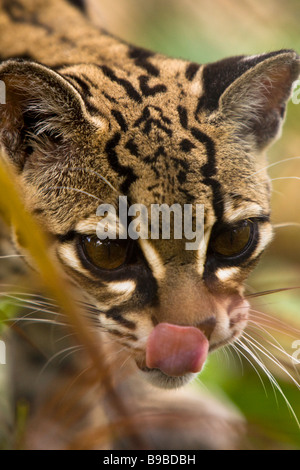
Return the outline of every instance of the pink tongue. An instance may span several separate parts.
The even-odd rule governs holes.
[[[148,338],[146,350],[146,364],[148,368],[157,368],[166,374],[172,376],[179,376],[193,372],[199,372],[202,368],[207,356],[209,344],[207,339],[201,331],[194,327],[186,327],[165,323],[159,323],[152,331]]]

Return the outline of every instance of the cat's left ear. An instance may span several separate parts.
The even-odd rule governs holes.
[[[293,51],[278,51],[272,53],[253,56],[236,57],[223,62],[223,80],[221,80],[221,93],[218,98],[218,110],[225,119],[230,121],[236,127],[236,134],[253,145],[259,150],[263,150],[279,136],[285,114],[286,103],[290,97],[294,82],[300,74],[300,57]],[[221,76],[222,66],[219,70]]]
[[[83,129],[87,129],[88,123],[93,124],[89,119],[83,99],[77,90],[59,73],[43,65],[31,61],[15,60],[9,60],[0,63],[0,79],[4,85],[3,89],[4,93],[0,105],[0,145],[14,164],[21,170],[33,155],[38,155],[41,161],[50,161],[55,156],[64,159],[67,152],[65,147],[69,145]]]

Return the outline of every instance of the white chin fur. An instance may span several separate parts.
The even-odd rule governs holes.
[[[173,377],[175,376],[169,376],[157,369],[150,369],[146,371],[140,370],[140,372],[145,380],[149,382],[153,385],[159,388],[168,389],[180,388],[185,385],[189,382],[193,380],[198,374],[190,373],[186,374],[183,376]]]

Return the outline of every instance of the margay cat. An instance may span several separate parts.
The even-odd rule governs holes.
[[[25,188],[24,203],[50,236],[52,251],[68,276],[88,295],[97,309],[99,325],[126,347],[134,363],[148,381],[162,388],[178,387],[190,381],[201,369],[208,353],[235,340],[246,326],[249,305],[244,296],[243,283],[272,238],[270,218],[270,185],[266,170],[265,150],[279,136],[293,82],[300,76],[300,57],[289,49],[259,55],[233,57],[205,65],[166,57],[125,43],[94,27],[73,3],[60,0],[0,0],[0,78],[6,85],[6,103],[0,106],[0,136],[2,147],[14,165]],[[150,210],[151,204],[204,204],[204,243],[198,251],[185,250],[185,239],[112,240],[100,243],[95,233],[99,202],[109,203],[118,208],[118,195],[126,195],[130,204],[142,204]]]

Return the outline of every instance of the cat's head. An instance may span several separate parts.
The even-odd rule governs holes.
[[[129,49],[130,60],[124,68],[94,64],[63,67],[56,71],[34,62],[10,60],[0,65],[0,79],[5,83],[6,100],[0,107],[0,138],[3,147],[16,168],[24,189],[24,203],[50,235],[51,250],[66,273],[82,290],[99,311],[99,324],[129,349],[138,366],[150,381],[164,387],[176,387],[185,383],[202,368],[208,352],[231,342],[241,334],[246,325],[249,305],[243,294],[243,283],[272,237],[270,218],[270,185],[266,170],[265,150],[280,133],[287,101],[300,69],[299,57],[292,50],[247,57],[234,57],[204,66],[155,56],[139,50]],[[143,214],[148,235],[139,238],[139,228],[134,216]],[[152,221],[163,204],[167,218],[156,225]],[[109,230],[110,238],[101,241],[98,234]],[[162,231],[164,221],[171,231],[163,238]],[[112,220],[116,220],[116,239],[112,238]],[[108,221],[108,210],[117,217]]]

